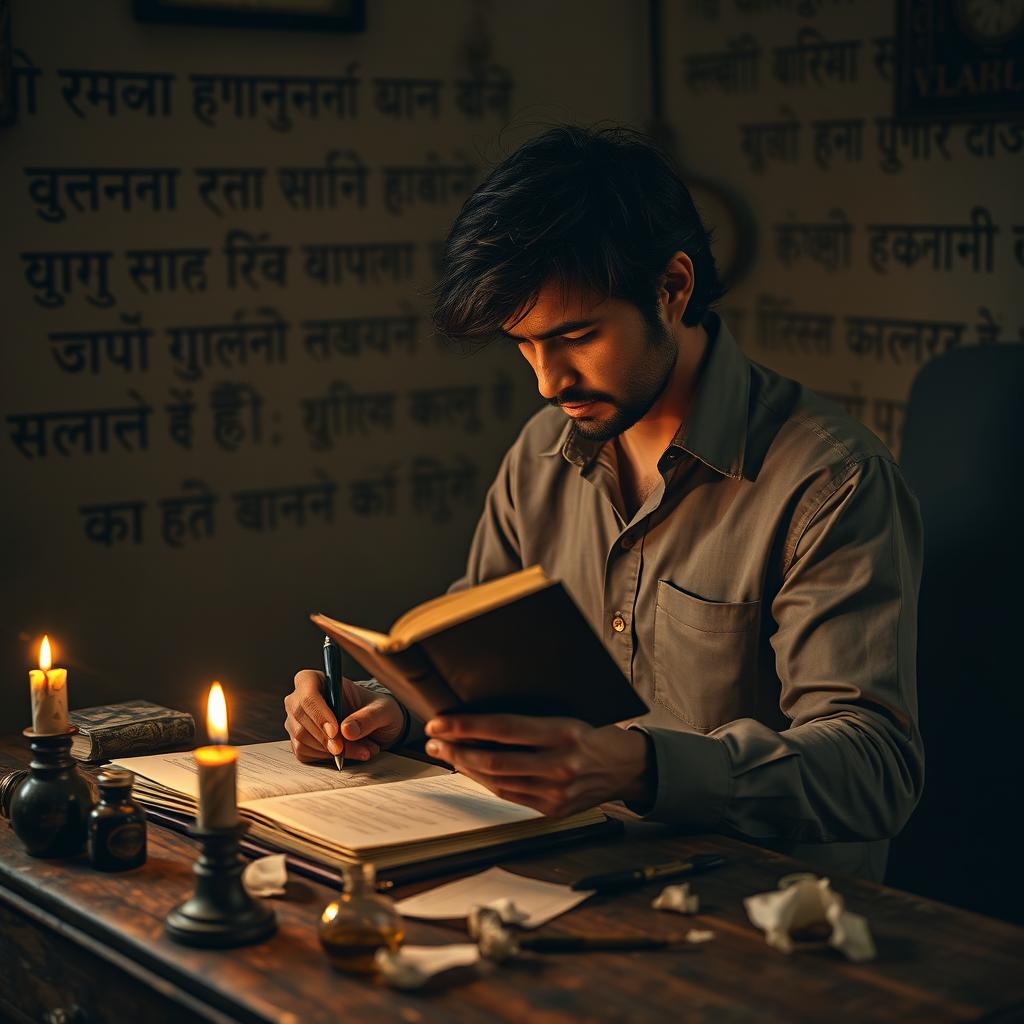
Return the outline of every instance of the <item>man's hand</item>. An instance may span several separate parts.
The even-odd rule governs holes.
[[[283,700],[287,715],[283,726],[291,738],[292,750],[300,762],[321,761],[342,753],[347,759],[366,761],[398,737],[404,724],[403,712],[395,699],[362,687],[347,678],[343,678],[342,697],[346,715],[340,726],[322,694],[323,673],[308,669],[299,671],[294,678],[294,691]]]
[[[427,753],[444,761],[504,799],[534,808],[549,816],[565,816],[606,801],[620,799],[643,804],[653,803],[655,783],[649,761],[647,737],[642,732],[611,726],[595,728],[577,719],[488,714],[482,715],[451,715],[434,718],[426,724]],[[480,740],[532,747],[530,751],[474,749],[465,745]]]

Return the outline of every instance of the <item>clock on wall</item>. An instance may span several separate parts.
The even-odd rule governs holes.
[[[899,0],[897,7],[896,40],[895,115],[902,119],[959,120],[1014,117],[1024,113],[1024,0]]]

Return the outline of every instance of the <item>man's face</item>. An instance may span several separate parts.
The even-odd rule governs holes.
[[[664,390],[674,368],[678,352],[676,341],[662,322],[649,324],[635,304],[619,299],[605,299],[575,292],[564,295],[558,285],[550,284],[543,288],[535,306],[523,320],[513,326],[506,325],[505,335],[515,341],[537,376],[539,394],[573,418],[579,434],[593,441],[606,441],[620,434],[644,417]]]

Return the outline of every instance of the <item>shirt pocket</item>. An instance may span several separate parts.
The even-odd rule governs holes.
[[[756,677],[760,602],[722,603],[705,600],[683,590],[666,580],[659,580],[654,631],[655,688],[653,700],[682,720],[704,733],[752,712]]]

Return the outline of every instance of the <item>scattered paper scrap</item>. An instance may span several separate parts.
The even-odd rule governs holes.
[[[476,944],[460,943],[441,946],[406,946],[395,952],[381,948],[375,956],[375,965],[382,979],[390,986],[401,989],[418,989],[434,976],[457,967],[472,965],[479,960],[480,952]]]
[[[285,894],[287,878],[286,859],[284,854],[273,854],[256,859],[247,864],[242,873],[242,883],[249,895],[259,897],[281,896]]]
[[[842,898],[831,889],[829,879],[806,874],[783,877],[777,890],[759,894],[745,899],[744,904],[751,922],[765,933],[767,944],[785,953],[790,953],[800,946],[800,941],[793,938],[794,934],[816,926],[826,926],[830,933],[826,941],[852,961],[861,962],[874,959],[876,952],[865,918],[845,910]]]
[[[715,935],[713,930],[690,929],[686,934],[685,938],[688,943],[695,944],[700,944],[708,942],[714,939]]]
[[[653,900],[651,905],[654,909],[678,912],[682,914],[697,914],[699,909],[699,895],[690,892],[690,883],[682,883],[674,885],[665,886],[659,895]]]
[[[525,928],[535,928],[570,910],[591,895],[590,891],[575,891],[566,886],[521,876],[499,868],[492,868],[481,873],[448,883],[397,902],[396,907],[403,916],[425,919],[467,918],[474,907],[491,905],[496,901],[503,900],[514,905],[521,919],[513,923]]]
[[[467,920],[467,928],[470,936],[477,940],[477,944],[482,956],[489,960],[501,963],[519,954],[519,944],[515,934],[506,924],[519,924],[523,916],[511,901],[501,899],[488,906],[477,906],[472,909]],[[500,907],[494,904],[509,904]]]
[[[520,926],[529,919],[530,914],[519,909],[515,902],[507,897],[503,897],[475,907],[470,911],[470,920],[476,911],[483,909],[494,911],[502,923]]]

